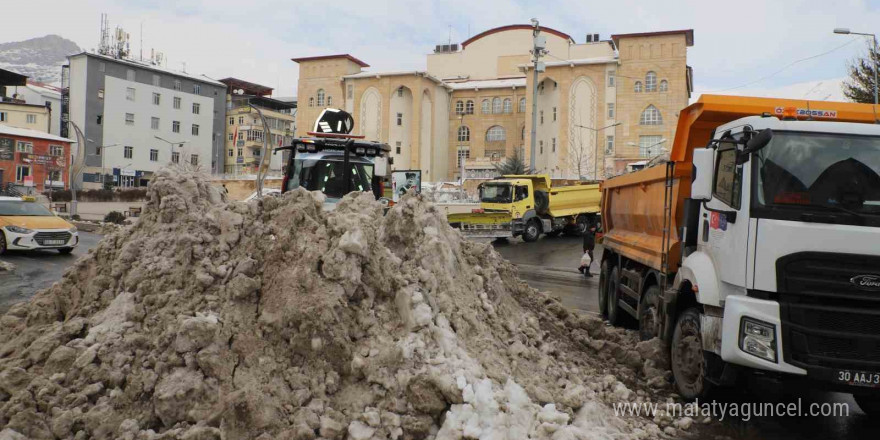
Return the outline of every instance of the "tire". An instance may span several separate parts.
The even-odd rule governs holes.
[[[696,308],[689,308],[680,314],[677,319],[670,348],[671,365],[676,389],[683,398],[690,401],[699,398],[703,398],[707,396],[712,385],[707,380],[708,375],[706,357],[703,351],[700,327],[700,311]]]
[[[532,242],[537,241],[541,233],[541,224],[540,220],[536,218],[532,218],[526,223],[524,233],[523,231],[522,237],[525,242]]]
[[[549,208],[549,197],[546,191],[534,191],[535,207],[535,211],[539,214],[545,214]]]
[[[73,248],[69,247],[65,247],[67,248],[61,248],[57,249],[60,254],[70,254],[73,250]]]
[[[6,241],[5,234],[1,229],[0,231],[0,255],[1,255],[5,254],[8,249],[7,248],[7,243]]]
[[[853,395],[854,399],[860,408],[866,415],[871,416],[880,416],[880,397],[876,396],[858,395]]]
[[[608,306],[607,285],[610,274],[609,265],[608,260],[602,262],[600,272],[598,298],[599,311],[602,316],[606,318],[608,317]]]
[[[620,276],[618,267],[613,267],[610,272],[606,285],[607,307],[607,318],[610,323],[615,326],[619,326],[623,324],[625,311],[619,307],[619,286]]]
[[[638,320],[639,336],[642,341],[650,340],[659,335],[659,311],[660,287],[656,285],[651,285],[645,292],[638,306]]]

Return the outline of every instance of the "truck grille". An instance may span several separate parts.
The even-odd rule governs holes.
[[[45,240],[63,240],[65,244],[70,240],[71,236],[70,232],[63,231],[65,232],[39,232],[35,234],[34,239],[37,243],[41,245],[45,245]]]
[[[784,357],[787,362],[803,367],[812,366],[877,369],[880,365],[880,291],[865,291],[856,286],[849,280],[858,275],[880,275],[880,257],[849,254],[823,253],[799,253],[780,258],[777,262],[778,286],[781,316]]]

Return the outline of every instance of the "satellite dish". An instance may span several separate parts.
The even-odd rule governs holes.
[[[319,133],[348,134],[353,130],[354,122],[352,115],[342,110],[330,108],[325,108],[319,116],[315,124],[313,132]]]

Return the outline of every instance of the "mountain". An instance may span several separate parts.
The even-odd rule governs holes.
[[[68,55],[81,52],[80,48],[73,42],[57,35],[48,35],[18,42],[0,43],[0,68],[9,70],[28,76],[33,80],[53,84],[60,83],[61,65],[66,64]]]

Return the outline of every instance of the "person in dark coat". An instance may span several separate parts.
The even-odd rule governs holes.
[[[597,227],[595,224],[590,224],[587,229],[583,236],[583,252],[588,254],[592,262],[593,259],[593,251],[595,247],[595,238]],[[592,277],[589,266],[581,269],[585,277]]]

